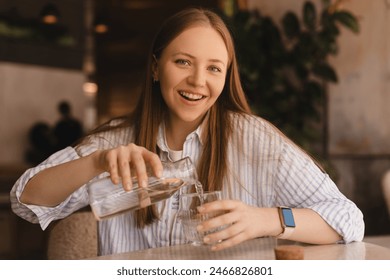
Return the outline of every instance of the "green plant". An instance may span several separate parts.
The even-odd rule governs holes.
[[[337,38],[340,33],[340,25],[347,27],[355,33],[359,32],[358,19],[349,12],[338,8],[343,1],[337,1],[333,4],[328,0],[323,0],[321,11],[309,0],[304,3],[302,11],[302,18],[290,11],[286,12],[279,25],[270,17],[264,16],[258,11],[251,11],[237,10],[232,16],[225,18],[231,26],[235,38],[239,64],[244,88],[252,105],[254,112],[275,124],[280,129],[305,149],[318,156],[323,157],[325,153],[322,148],[324,139],[324,115],[326,111],[326,82],[337,83],[338,79],[335,69],[328,62],[329,55],[336,55],[338,51]]]

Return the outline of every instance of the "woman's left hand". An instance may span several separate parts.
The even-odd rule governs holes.
[[[266,236],[274,236],[278,234],[282,231],[277,210],[277,208],[261,208],[250,206],[238,200],[220,200],[205,204],[198,208],[199,213],[203,214],[207,213],[211,213],[215,211],[222,211],[226,213],[203,222],[197,229],[201,232],[206,232],[215,228],[228,225],[225,229],[205,236],[204,241],[205,243],[214,244],[211,248],[213,250],[219,250],[228,248],[250,239]]]

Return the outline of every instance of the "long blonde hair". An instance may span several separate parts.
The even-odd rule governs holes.
[[[153,83],[152,74],[152,65],[155,58],[159,58],[169,43],[185,30],[194,26],[206,26],[214,28],[224,40],[228,53],[228,69],[223,90],[216,102],[210,109],[203,141],[204,145],[198,168],[199,179],[206,190],[220,190],[222,186],[222,181],[227,171],[227,145],[229,137],[233,128],[229,119],[229,112],[249,114],[251,112],[241,85],[233,41],[230,33],[224,22],[217,14],[210,10],[199,8],[188,8],[168,18],[155,36],[148,58],[145,78],[139,101],[133,113],[125,119],[118,127],[134,126],[135,136],[134,143],[144,147],[151,151],[158,153],[157,140],[158,128],[165,113],[168,109],[162,97],[159,84]],[[153,222],[157,217],[153,206],[137,211],[137,226],[142,227]]]

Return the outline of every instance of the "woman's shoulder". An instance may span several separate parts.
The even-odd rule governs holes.
[[[261,132],[282,135],[281,131],[275,126],[272,123],[261,117],[253,114],[237,113],[232,112],[230,115],[230,119],[232,123],[233,129],[238,129],[252,133],[256,131],[260,131]]]
[[[128,144],[129,142],[133,141],[134,125],[129,122],[127,119],[122,117],[120,118],[111,119],[98,127],[88,135],[85,139],[84,144],[90,143],[94,143],[101,147],[101,146],[108,147],[114,147],[120,145]]]
[[[98,125],[98,129],[101,128],[114,128],[123,126],[126,124],[130,124],[131,121],[127,117],[123,116],[119,116],[121,117],[110,118],[112,119],[107,120],[104,122],[99,126]],[[131,125],[126,125],[129,126]]]
[[[265,159],[277,159],[279,158],[287,139],[277,128],[268,121],[256,115],[244,114],[238,114],[234,113],[230,115],[231,129],[230,143],[239,149],[237,150],[249,156],[259,156]]]

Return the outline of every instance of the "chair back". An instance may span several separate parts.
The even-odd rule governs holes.
[[[49,231],[47,249],[47,258],[51,260],[73,260],[91,258],[96,257],[98,249],[97,242],[97,223],[91,211],[80,211],[74,213],[67,217],[56,222]]]

